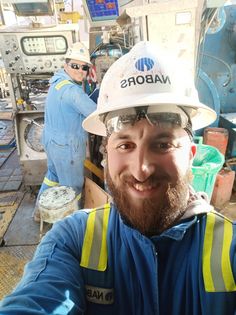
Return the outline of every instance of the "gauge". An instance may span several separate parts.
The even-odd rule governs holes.
[[[57,51],[61,51],[66,52],[67,48],[67,46],[66,41],[64,37],[57,37],[59,38],[55,38],[55,43],[56,49]]]
[[[50,60],[46,60],[44,64],[46,68],[50,68],[52,66],[52,62]]]

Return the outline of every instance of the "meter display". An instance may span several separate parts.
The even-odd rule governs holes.
[[[58,54],[65,54],[67,50],[68,47],[66,38],[63,36],[59,35],[57,36],[28,36],[22,37],[21,42],[22,49],[25,54],[29,56],[33,55],[37,55]]]
[[[116,19],[119,15],[119,11],[118,2],[117,0],[87,0],[87,4],[89,12],[90,12],[91,20],[94,21],[100,21]]]

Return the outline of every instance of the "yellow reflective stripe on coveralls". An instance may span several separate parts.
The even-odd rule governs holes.
[[[208,212],[207,217],[203,250],[203,275],[206,292],[217,292],[236,291],[236,286],[231,266],[230,255],[230,248],[233,235],[233,229],[232,222],[228,219],[221,215],[213,212]]]
[[[110,210],[110,204],[106,204],[100,208],[94,209],[89,213],[85,233],[83,244],[82,251],[80,266],[90,269],[96,270],[98,271],[102,271],[106,270],[107,264],[108,255],[107,250],[107,241],[106,239],[108,226],[108,222]]]
[[[57,90],[58,90],[64,86],[65,85],[70,84],[74,84],[70,81],[68,80],[64,80],[60,82],[55,86],[56,91]]]
[[[43,183],[47,185],[48,186],[53,187],[59,185],[59,183],[54,181],[52,181],[45,177],[43,181]]]

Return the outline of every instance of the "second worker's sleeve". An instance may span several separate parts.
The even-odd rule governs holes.
[[[69,93],[70,103],[70,104],[74,109],[76,111],[80,113],[85,117],[86,117],[96,110],[97,105],[82,89],[75,86],[71,86],[70,89],[68,89],[67,93]]]

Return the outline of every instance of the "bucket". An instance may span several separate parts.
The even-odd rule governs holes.
[[[201,144],[197,146],[197,152],[194,158],[192,168],[193,178],[192,185],[194,189],[198,192],[202,191],[207,193],[210,201],[211,199],[217,174],[223,166],[225,160],[223,155],[217,148],[207,145]]]
[[[228,130],[224,128],[210,127],[206,128],[205,127],[203,138],[203,143],[207,145],[210,145],[215,147],[225,156],[226,151],[228,142],[228,136],[229,138],[228,131]]]
[[[76,193],[71,187],[65,186],[55,186],[44,191],[41,195],[39,199],[39,208],[41,219],[43,222],[53,223],[60,219],[61,219],[78,209],[78,202],[77,198]]]
[[[217,208],[218,208],[222,207],[225,203],[230,201],[232,193],[234,182],[235,176],[235,172],[227,168],[222,168],[217,175],[211,201],[211,204]]]

